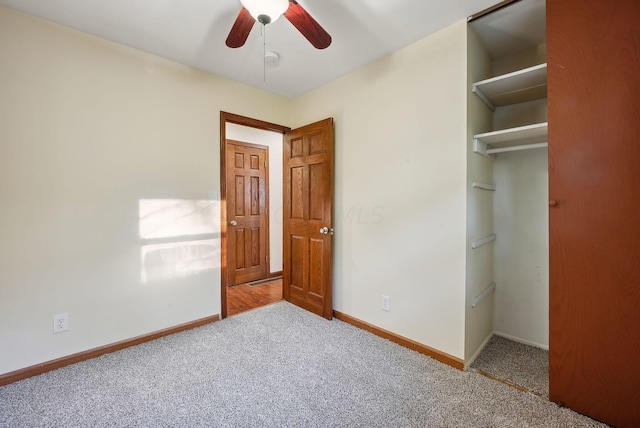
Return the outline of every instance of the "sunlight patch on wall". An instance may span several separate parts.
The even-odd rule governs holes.
[[[139,236],[143,242],[141,249],[141,283],[147,283],[182,278],[209,272],[220,267],[219,201],[207,200],[152,199],[139,200]]]
[[[190,276],[207,272],[219,268],[220,252],[219,239],[190,241],[142,246],[141,251],[142,264],[141,277],[142,283],[153,282]]]
[[[219,202],[210,200],[151,199],[144,199],[139,201],[139,230],[140,238],[145,239],[170,238],[180,236],[187,236],[219,233],[219,225],[217,221],[219,210]]]

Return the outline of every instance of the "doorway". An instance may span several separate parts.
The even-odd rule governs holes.
[[[272,258],[269,264],[269,277],[282,273],[282,291],[284,299],[300,307],[328,319],[332,319],[333,257],[334,151],[334,123],[332,117],[294,129],[229,113],[221,112],[221,156],[220,160],[221,182],[221,318],[228,316],[228,287],[232,285],[231,274],[230,252],[238,249],[229,247],[230,237],[238,223],[228,214],[227,201],[229,183],[237,178],[228,174],[229,168],[236,168],[236,157],[227,158],[227,146],[234,143],[228,139],[229,128],[239,124],[244,129],[270,131],[278,136],[278,143],[273,146],[282,149],[281,171],[271,174],[271,178],[282,180],[282,205],[279,216],[271,214],[270,225],[274,225],[281,218],[282,233],[268,233],[274,238],[269,245],[281,245],[280,250],[271,252]],[[274,255],[282,255],[279,263],[273,260]],[[279,209],[272,204],[271,213]]]
[[[227,289],[227,312],[228,316],[233,316],[238,314],[244,312],[271,304],[283,300],[283,284],[281,276],[280,278],[272,278],[252,283],[247,283],[230,286]]]
[[[272,303],[282,299],[282,151],[284,134],[290,128],[229,113],[221,112],[221,154],[220,161],[221,197],[223,204],[221,212],[222,260],[221,279],[222,303],[221,314],[222,318]]]

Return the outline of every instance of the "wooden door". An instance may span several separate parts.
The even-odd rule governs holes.
[[[229,277],[228,285],[233,285],[266,278],[268,270],[268,201],[267,192],[268,148],[264,146],[235,141],[227,140],[226,147],[226,195],[227,211],[226,215],[227,223],[227,269]]]
[[[327,119],[285,133],[284,160],[284,190],[283,194],[284,216],[283,292],[285,300],[326,318],[332,319],[333,214],[334,170],[334,142],[333,119]]]
[[[547,0],[547,49],[548,71],[550,236],[550,399],[594,418],[619,427],[640,427],[640,30],[637,20],[640,16],[640,0]]]

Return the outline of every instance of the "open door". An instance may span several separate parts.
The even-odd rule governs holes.
[[[284,146],[284,181],[283,202],[284,206],[283,219],[284,223],[283,292],[285,300],[323,317],[328,319],[332,319],[333,218],[334,176],[334,136],[333,119],[329,118],[285,133]]]

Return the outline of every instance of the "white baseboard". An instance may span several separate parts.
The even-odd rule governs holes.
[[[549,349],[548,345],[545,345],[530,341],[513,336],[503,333],[495,331],[492,333],[494,334],[516,342],[531,346],[545,350],[549,351]]]

